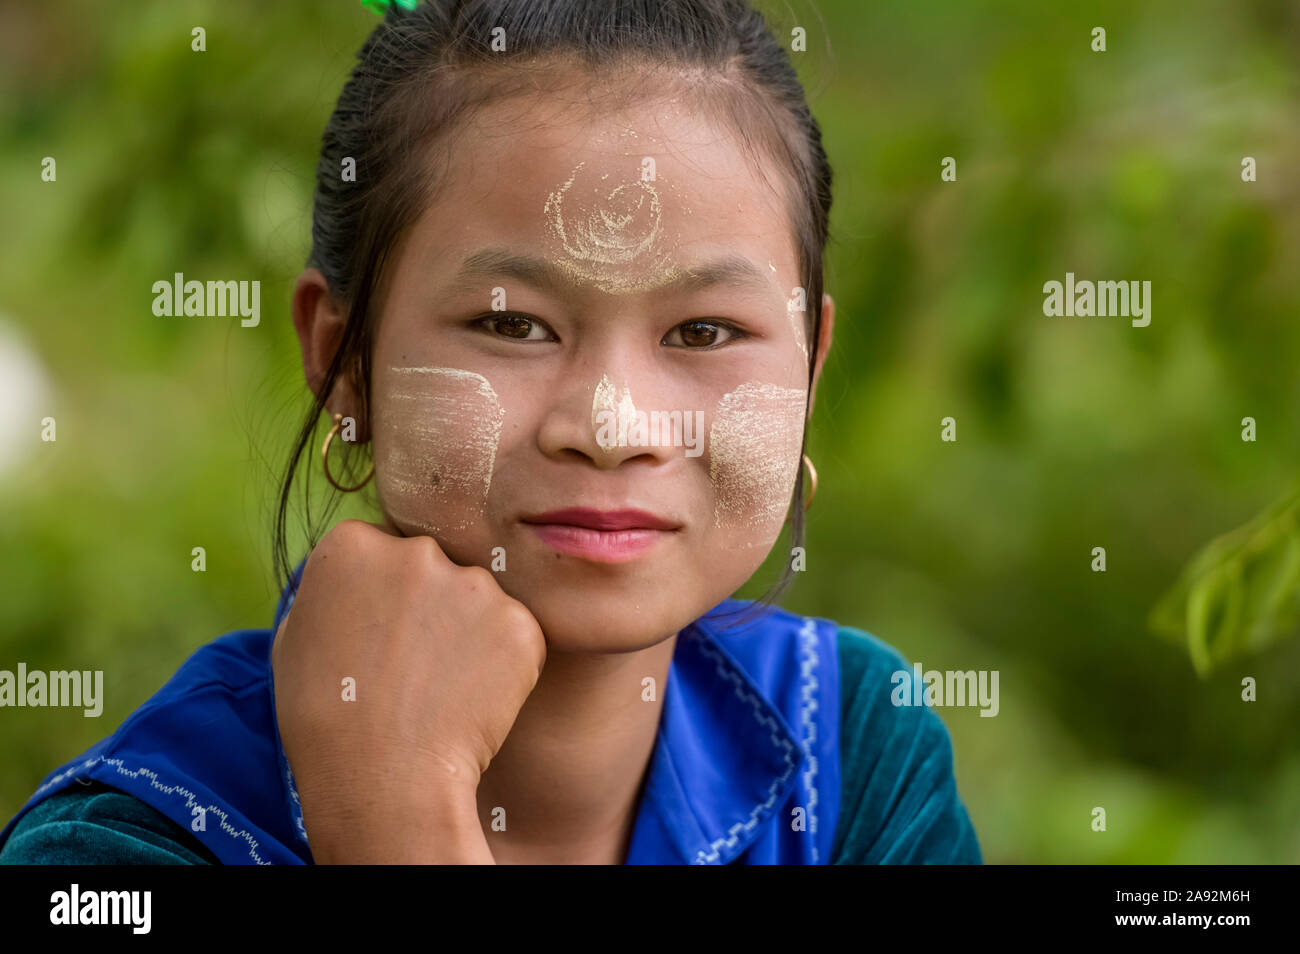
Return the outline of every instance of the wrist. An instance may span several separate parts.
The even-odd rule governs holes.
[[[327,826],[319,844],[314,832],[308,831],[314,860],[319,864],[495,864],[482,830],[474,791],[462,787],[442,786],[425,790],[419,796],[410,798],[377,798],[375,804],[380,818],[341,820]]]

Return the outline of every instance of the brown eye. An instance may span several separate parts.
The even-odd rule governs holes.
[[[553,340],[553,336],[548,337],[547,329],[540,322],[522,315],[510,313],[503,313],[482,318],[479,324],[498,336],[519,340]]]
[[[707,350],[719,344],[740,336],[736,330],[725,323],[696,320],[683,323],[672,330],[663,340],[663,344],[676,344],[680,341],[680,346],[695,350]],[[719,331],[727,331],[726,337],[719,338]]]
[[[521,338],[527,338],[530,330],[531,322],[518,316],[508,316],[499,320],[496,324],[497,332],[510,337]]]

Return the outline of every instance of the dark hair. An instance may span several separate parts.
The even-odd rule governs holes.
[[[341,373],[353,374],[368,421],[374,301],[381,292],[387,260],[400,234],[433,202],[439,158],[446,163],[452,130],[474,110],[532,88],[556,63],[582,67],[587,75],[623,66],[681,86],[735,129],[747,147],[759,146],[788,176],[793,189],[788,198],[807,303],[806,325],[809,359],[809,402],[821,323],[822,263],[828,232],[832,177],[819,130],[790,59],[760,13],[743,0],[428,0],[409,12],[392,5],[361,48],[324,133],[317,173],[309,266],[321,270],[334,297],[349,308],[340,344],[299,432],[282,478],[273,539],[273,564],[283,589],[293,572],[286,543],[286,517],[293,480],[304,453],[319,446],[318,426],[330,391]],[[309,511],[312,467],[308,466],[302,511],[312,547],[318,542],[340,500],[336,492],[315,524]],[[804,468],[800,465],[792,504],[792,545],[804,545]],[[345,486],[356,483],[361,454],[331,466],[337,480]],[[768,606],[784,591],[793,576],[788,562],[784,574],[758,605]],[[340,172],[344,157],[356,160],[356,182],[343,182]],[[496,27],[504,28],[505,51],[491,49]]]

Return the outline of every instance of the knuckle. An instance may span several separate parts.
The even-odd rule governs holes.
[[[418,547],[421,554],[437,563],[445,560],[445,555],[436,539],[427,535],[421,535],[408,538],[413,546]]]
[[[541,640],[541,628],[532,613],[521,603],[512,600],[501,609],[501,630],[522,645],[535,647]]]
[[[431,573],[442,572],[450,562],[435,539],[427,534],[404,539],[403,544],[415,549],[411,550],[402,550],[399,557],[402,567],[421,579],[428,579]]]
[[[491,595],[496,586],[496,581],[492,573],[481,566],[474,565],[461,568],[460,578],[465,590],[476,595],[481,594]]]
[[[368,536],[365,524],[357,520],[349,519],[341,521],[330,529],[322,538],[312,552],[312,558],[320,559],[354,552],[365,544]]]
[[[350,518],[339,521],[326,536],[332,536],[335,540],[351,542],[363,537],[368,528],[362,521]]]

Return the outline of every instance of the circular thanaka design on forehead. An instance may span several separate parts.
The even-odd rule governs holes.
[[[720,398],[710,430],[710,476],[715,490],[715,527],[781,524],[791,500],[798,471],[806,406],[806,391],[759,382],[747,382]]]
[[[434,367],[391,367],[386,381],[378,382],[377,392],[385,396],[376,403],[374,429],[376,476],[381,500],[389,516],[431,533],[465,529],[484,515],[505,413],[493,388],[484,376],[462,369]],[[461,520],[451,527],[451,513],[459,514]]]
[[[585,160],[575,166],[566,181],[549,193],[543,209],[546,219],[548,244],[557,264],[579,281],[587,282],[608,293],[632,292],[653,287],[674,271],[670,265],[670,253],[663,249],[663,204],[655,183],[640,176],[640,163],[626,179],[612,184],[608,173],[596,178],[593,173],[583,173]],[[626,266],[635,266],[641,278],[628,274]]]

